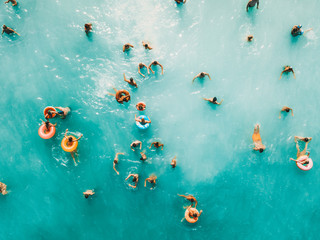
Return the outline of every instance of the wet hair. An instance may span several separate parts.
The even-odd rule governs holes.
[[[200,74],[200,77],[204,77],[205,75],[204,71],[203,73],[202,71]]]
[[[260,148],[259,151],[261,153],[265,150],[262,148]]]
[[[135,147],[137,146],[136,143],[132,143],[132,146]]]
[[[194,218],[198,217],[197,213],[195,213],[192,215]]]
[[[73,141],[73,138],[72,137],[68,137],[68,141],[71,142]]]
[[[215,96],[213,99],[213,102],[216,102],[217,100],[217,98]]]
[[[159,146],[159,142],[155,142],[154,144],[155,146]]]
[[[52,116],[52,112],[50,111],[48,111],[47,114],[51,117]]]
[[[6,29],[8,27],[5,25],[3,25],[3,28]]]
[[[193,202],[194,202],[194,201],[193,197],[190,201]]]
[[[153,61],[152,64],[158,64],[158,62],[157,61]]]
[[[118,159],[117,161],[115,158],[113,162],[117,164],[118,163]]]
[[[49,120],[48,119],[45,123],[46,128],[49,130],[50,124]]]
[[[84,195],[86,199],[87,198],[90,196],[87,194]]]
[[[155,183],[155,180],[153,178],[151,181],[150,179],[150,183]]]
[[[139,110],[143,110],[143,106],[141,105],[138,106]]]
[[[308,142],[310,140],[307,138],[308,137],[304,138],[305,142]]]
[[[135,177],[133,177],[132,181],[135,182],[137,181],[137,178]]]
[[[131,76],[129,80],[132,82],[134,81],[132,80],[134,80]]]
[[[287,112],[288,112],[291,110],[289,109],[284,110]]]

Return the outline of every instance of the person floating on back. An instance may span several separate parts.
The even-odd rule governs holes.
[[[133,78],[131,76],[129,80],[126,78],[125,73],[123,73],[124,81],[129,83],[131,85],[137,88],[138,88],[137,84]]]
[[[301,35],[302,35],[307,32],[312,30],[312,28],[308,29],[304,31],[302,28],[302,25],[296,25],[292,28],[291,33],[291,35],[294,37]]]
[[[150,189],[154,188],[155,186],[157,177],[154,175],[150,175],[150,177],[146,179],[145,178],[144,187],[146,187],[146,182],[148,181],[151,185],[152,183],[152,187]]]
[[[216,97],[212,97],[214,98],[208,98],[210,99],[204,98],[203,97],[204,100],[209,101],[209,102],[217,105],[221,105],[222,101],[223,103],[223,98],[220,103],[218,102]]]
[[[184,196],[186,195],[179,195],[178,193],[178,196],[186,198],[187,200],[191,202],[191,206],[190,204],[191,208],[195,202],[195,208],[196,208],[198,203],[195,197],[192,195]]]
[[[254,148],[253,149],[260,152],[261,153],[265,150],[266,146],[262,144],[262,142],[259,130],[260,129],[260,125],[258,124],[256,124],[254,130],[254,132],[252,136],[253,141],[254,145]]]
[[[145,77],[145,75],[141,73],[141,69],[145,67],[146,69],[147,67],[147,72],[149,75],[149,70],[148,66],[144,65],[146,64],[140,63],[139,62],[138,68],[138,72],[141,76]]]
[[[248,12],[248,8],[250,7],[254,7],[257,3],[257,9],[259,9],[259,0],[249,0],[249,1],[246,7],[246,11]]]
[[[16,0],[8,0],[4,2],[6,4],[10,2],[12,3],[12,6],[16,6],[18,4]]]
[[[282,74],[285,73],[287,73],[292,72],[294,77],[295,78],[296,78],[295,75],[293,68],[290,66],[284,66],[283,71],[281,73],[279,80],[282,78]]]
[[[84,26],[85,33],[88,35],[92,30],[92,24],[90,23],[86,23]]]
[[[140,144],[140,151],[142,147],[142,142],[137,140],[133,142],[132,142],[130,146],[131,150],[134,151],[135,151],[134,148],[138,147]]]
[[[209,74],[205,72],[202,72],[198,74],[193,78],[192,83],[193,83],[195,79],[200,78],[202,79],[203,78],[206,76],[208,76],[211,81],[211,78]]]
[[[176,155],[172,160],[170,164],[172,167],[173,168],[175,168],[177,164],[176,157]]]
[[[142,41],[142,44],[144,48],[149,50],[154,49],[148,44],[150,43]]]
[[[119,175],[119,173],[116,169],[115,167],[119,160],[118,157],[118,155],[124,155],[124,153],[116,153],[113,163],[113,168],[118,175]]]
[[[155,148],[157,148],[161,147],[161,150],[163,150],[164,144],[161,143],[157,141],[156,142],[152,142],[149,148],[150,150],[153,144]]]
[[[161,74],[163,74],[163,67],[158,61],[154,61],[148,66],[150,67],[148,67],[153,74],[154,74],[154,72],[151,67],[153,66],[157,66],[157,65],[161,67]]]
[[[129,184],[130,187],[135,188],[136,188],[138,183],[139,177],[139,175],[137,174],[129,174],[127,178],[125,179],[126,181],[132,176],[133,177],[132,182],[136,184],[134,185]]]
[[[96,193],[92,191],[94,190],[85,190],[87,191],[83,192],[84,197],[87,198],[90,196],[94,195]]]
[[[123,46],[123,52],[130,50],[130,48],[134,48],[134,46],[129,43],[125,44]]]
[[[281,112],[285,112],[289,113],[291,110],[291,115],[294,116],[292,108],[290,108],[286,106],[284,106],[281,110],[279,114],[279,119],[281,119]]]
[[[11,28],[6,26],[7,25],[3,25],[2,35],[4,33],[11,35],[12,34],[17,34],[19,36],[21,35],[15,31]]]
[[[2,195],[6,195],[8,193],[6,189],[7,189],[7,185],[1,182],[0,183],[0,191]]]

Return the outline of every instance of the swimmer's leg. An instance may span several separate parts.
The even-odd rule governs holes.
[[[301,155],[298,142],[296,142],[297,153],[297,157],[298,159],[300,155]]]
[[[77,165],[76,161],[74,155],[74,154],[75,153],[71,152],[71,155],[74,161],[75,165],[76,167]]]
[[[301,155],[305,155],[307,150],[307,147],[309,142],[308,141],[305,145],[305,146],[304,150],[299,154]]]

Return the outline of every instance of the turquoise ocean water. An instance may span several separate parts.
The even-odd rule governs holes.
[[[2,4],[0,10],[0,22],[16,30],[22,37],[3,36],[0,40],[1,77],[0,180],[8,185],[9,194],[0,198],[0,239],[318,239],[320,223],[319,119],[319,52],[320,1],[260,0],[260,10],[252,9],[245,12],[246,0],[213,1],[190,1],[179,7],[172,0],[94,1],[75,0],[38,1],[24,0],[15,9],[9,4]],[[72,112],[65,120],[53,119],[57,124],[57,134],[50,140],[42,140],[37,133],[44,106],[71,106]],[[297,155],[293,135],[313,137],[308,149],[314,162],[313,170],[306,172],[299,170],[289,158]],[[60,143],[66,128],[74,134],[84,134],[78,145],[80,164],[75,168],[71,156],[61,150]],[[177,194],[194,194],[199,203],[198,207],[203,213],[196,224],[181,223],[187,201],[177,196]],[[142,99],[147,105],[146,113],[152,120],[152,126],[144,133],[135,126],[134,115],[138,113],[134,105]],[[165,68],[164,76],[158,70],[155,75],[148,75],[145,79],[137,74],[138,62],[148,63],[157,59]],[[253,152],[251,137],[255,123],[260,123],[262,139],[267,148],[262,154]],[[132,98],[130,103],[120,105],[108,94],[113,87],[130,90]],[[141,139],[149,161],[142,163],[138,154],[130,150],[130,142]],[[295,24],[302,24],[304,29],[315,28],[303,37],[291,38],[290,31]],[[141,174],[137,190],[130,189],[124,180],[129,173]],[[143,180],[153,173],[159,176],[155,190],[143,187]],[[212,106],[200,98],[215,96],[225,100],[221,106]],[[120,158],[118,166],[119,176],[111,169],[115,152],[126,152]],[[279,110],[285,105],[294,108],[294,117],[288,115],[278,119]],[[209,72],[213,80],[197,80],[191,85],[192,78],[201,71]],[[290,73],[279,79],[283,65],[292,65],[296,73],[296,80]],[[136,90],[123,81],[122,73],[135,78],[139,86]],[[165,144],[164,151],[147,149],[153,140],[160,140]],[[94,30],[90,39],[85,35],[82,25],[91,21]],[[94,189],[96,195],[86,200],[81,193],[87,189]],[[122,45],[129,42],[136,47],[128,53],[122,53]],[[147,40],[155,48],[150,51],[143,50],[141,40]],[[178,166],[173,170],[169,164],[176,154]],[[244,40],[249,33],[255,36],[251,44]]]

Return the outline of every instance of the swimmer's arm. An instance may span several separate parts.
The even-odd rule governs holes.
[[[41,119],[40,119],[42,123],[46,123]]]
[[[2,31],[2,36],[4,32],[4,28]]]
[[[291,158],[289,159],[292,160],[296,162],[298,161],[298,160]]]
[[[151,148],[155,143],[156,142],[154,142],[152,143],[151,144],[149,148],[150,150]]]
[[[150,70],[154,75],[154,71],[151,69],[152,63],[148,66],[148,70],[149,68]]]
[[[293,68],[292,71],[293,74],[295,80],[296,79],[295,74]]]
[[[140,142],[140,151],[142,147],[142,142]]]
[[[66,129],[65,136],[64,137],[68,136],[67,135],[68,129]]]
[[[132,175],[133,177],[133,174],[129,174],[127,178],[124,180],[128,180]]]
[[[194,199],[195,203],[195,208],[196,208],[198,203],[196,199]],[[199,216],[200,216],[200,215],[199,214]]]
[[[282,70],[279,80],[282,78],[282,74],[285,72],[283,71]]]
[[[123,52],[125,52],[125,45],[123,45]]]
[[[113,161],[113,168],[118,175],[119,175],[119,172],[117,171],[115,167],[115,163]]]
[[[146,186],[146,181],[150,178],[146,178],[148,179],[145,179],[144,186],[145,188]]]
[[[279,113],[279,119],[281,119],[281,115],[282,109]]]
[[[76,141],[80,140],[83,135],[82,133],[81,135],[78,139],[74,140]]]
[[[138,72],[141,76],[145,77],[145,75],[141,73],[140,68],[138,65]]]
[[[290,107],[291,113],[291,115],[294,116],[293,111],[292,107],[291,109]]]
[[[136,113],[135,116],[135,121],[141,122],[140,121],[140,119],[136,117]]]
[[[202,214],[202,212],[204,211],[200,210],[198,217]]]
[[[161,148],[162,146],[161,150],[163,150],[164,144],[160,144]]]
[[[248,12],[249,2],[251,1],[249,1],[246,7],[246,11]]]
[[[131,150],[134,151],[135,151],[132,147],[132,145],[130,145]],[[141,149],[141,148],[140,147],[140,149]]]
[[[159,63],[160,68],[161,66],[162,73],[161,73],[163,76],[163,70],[164,70],[162,65]]]
[[[52,126],[56,126],[57,124],[56,122],[55,124],[51,124]]]
[[[134,185],[129,184],[130,187],[135,188],[136,188],[137,182],[136,185],[132,186]]]
[[[133,45],[128,43],[128,45],[133,48],[135,47]]]
[[[223,103],[223,98],[220,103],[217,102],[218,105],[221,105],[222,101]]]
[[[13,30],[13,32],[19,36],[20,36],[20,34]]]
[[[211,78],[209,74],[207,73],[204,74],[207,75],[211,81]]]
[[[192,83],[193,83],[195,79],[199,77],[201,75],[199,74],[198,74],[193,78]]]

